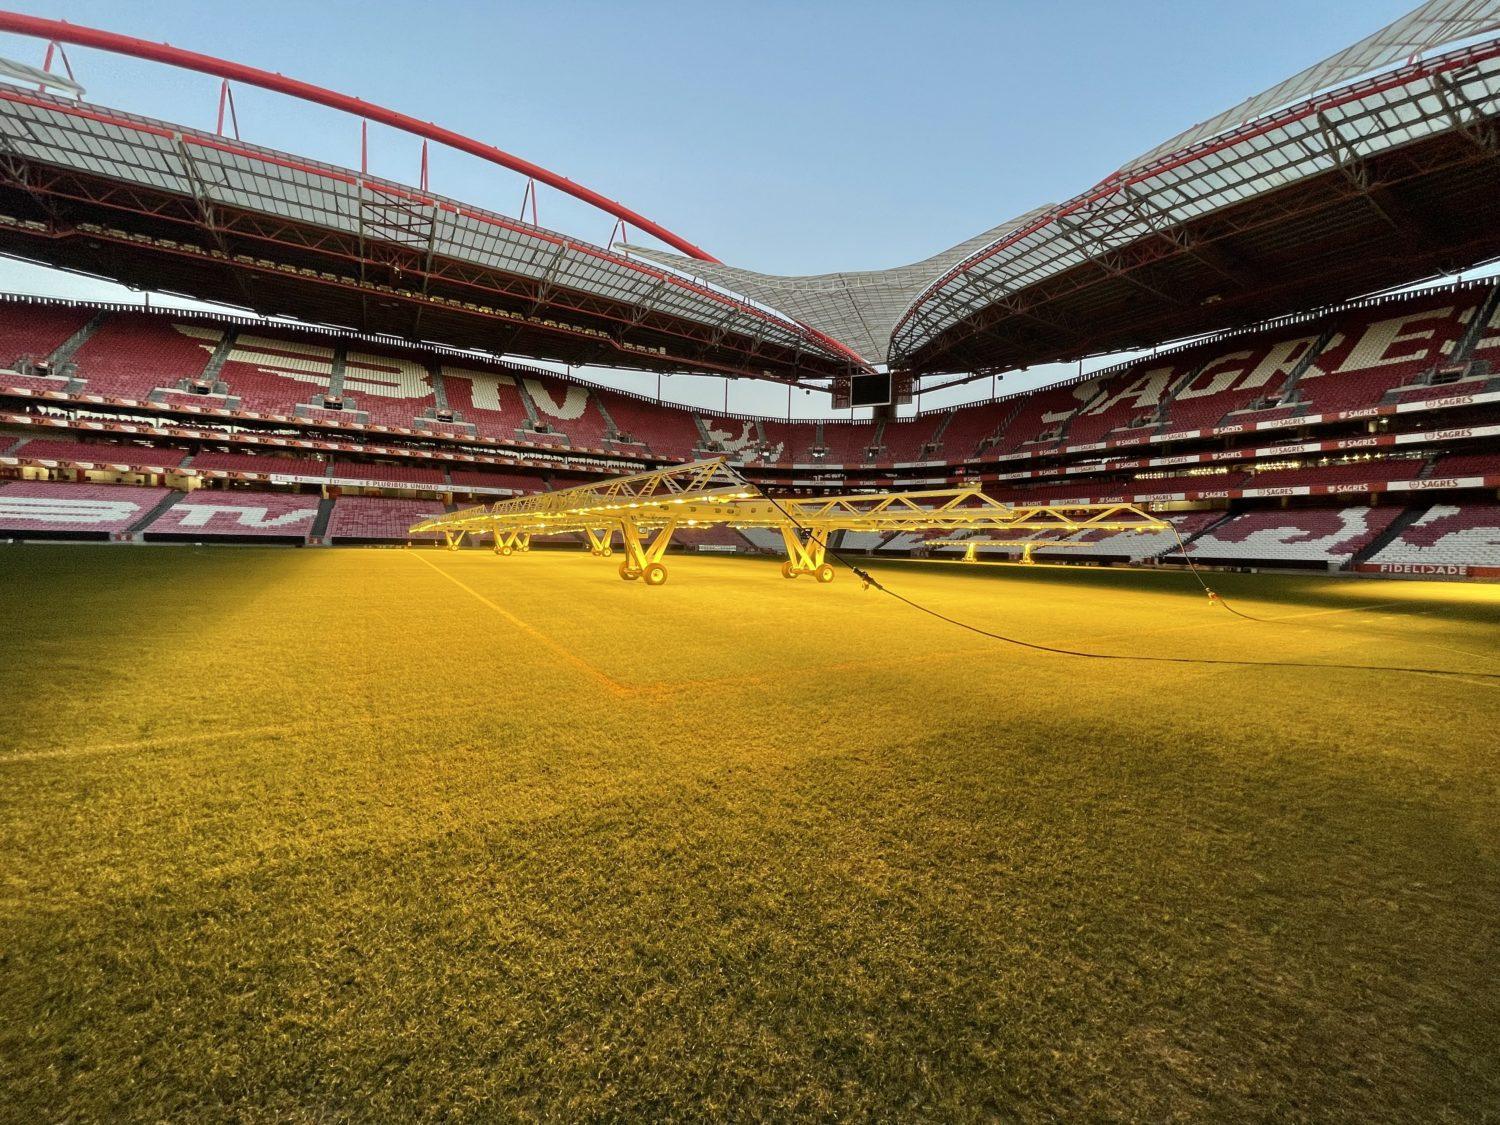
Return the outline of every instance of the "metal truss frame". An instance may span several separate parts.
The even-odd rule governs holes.
[[[779,530],[786,555],[781,571],[786,579],[808,574],[826,584],[836,573],[827,560],[829,538],[836,531],[876,532],[967,531],[1002,533],[1046,531],[1067,534],[1085,530],[1162,531],[1170,525],[1131,504],[1117,503],[1061,507],[1008,505],[985,495],[977,485],[945,489],[772,499],[734,472],[721,457],[465,509],[425,519],[410,528],[410,535],[442,533],[450,550],[457,550],[466,537],[490,536],[499,555],[528,550],[532,536],[584,534],[591,555],[609,557],[615,533],[621,537],[625,558],[619,566],[620,577],[658,587],[667,580],[665,553],[677,529],[721,525]]]
[[[1062,351],[1076,357],[1109,344],[1091,338],[1079,315],[1055,319],[1046,306],[1109,278],[1153,290],[1152,298],[1170,306],[1174,298],[1137,271],[1175,256],[1188,256],[1239,290],[1259,283],[1243,263],[1217,258],[1216,241],[1287,221],[1343,200],[1358,200],[1401,234],[1420,241],[1424,232],[1382,206],[1381,189],[1453,165],[1494,160],[1500,80],[1500,40],[1493,39],[1432,57],[1309,99],[1111,178],[956,264],[912,302],[892,330],[891,362],[927,372],[966,372],[956,383],[987,376],[1008,363],[1018,334],[1031,338],[1030,326],[1041,325],[1031,350],[1057,351],[1056,336],[1074,337]],[[1445,133],[1466,138],[1470,150],[1461,157],[1408,151],[1413,143],[1439,139]],[[1338,190],[1315,183],[1312,193],[1289,192],[1289,186],[1331,171],[1340,173]],[[993,335],[1008,355],[1002,363],[983,345]],[[1031,356],[1031,362],[1062,357],[1060,353]]]
[[[104,129],[112,134],[117,167],[128,169],[129,181],[32,158],[12,148],[0,182],[25,191],[36,200],[67,201],[88,210],[87,219],[171,225],[172,229],[122,232],[137,254],[184,249],[198,259],[216,249],[232,259],[235,250],[275,252],[292,273],[312,266],[323,282],[359,291],[361,300],[417,302],[467,309],[467,301],[504,302],[518,330],[591,338],[598,354],[587,358],[682,370],[709,370],[737,376],[778,378],[796,383],[833,377],[860,363],[808,328],[645,263],[572,239],[391,182],[117,112],[75,105],[43,95],[0,89],[0,99],[44,114],[54,148],[66,136],[69,149],[91,153]],[[281,195],[265,195],[264,211],[235,203],[215,193],[238,162],[248,162],[260,178],[279,177],[286,198],[297,198],[299,177],[310,177],[352,206],[350,230],[280,215]],[[613,279],[621,293],[593,292],[558,282],[550,272],[538,278],[438,251],[439,232],[453,246],[467,246],[481,227],[487,240],[550,243],[555,266],[566,254],[575,273],[592,270]],[[51,214],[50,238],[70,237],[83,223]],[[27,143],[41,143],[31,122],[17,118],[18,137]],[[627,284],[648,287],[644,305],[623,295]],[[576,317],[588,324],[585,330],[549,319],[558,315]],[[177,165],[163,178],[164,141]],[[184,193],[166,185],[177,176],[189,186]]]

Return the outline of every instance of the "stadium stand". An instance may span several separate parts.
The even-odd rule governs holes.
[[[345,352],[340,385],[341,395],[348,408],[366,414],[369,424],[413,429],[417,416],[431,415],[437,406],[429,372],[425,365],[408,356],[352,349]]]
[[[603,449],[606,443],[609,431],[608,423],[589,387],[553,378],[537,375],[521,378],[521,384],[534,407],[539,421],[565,436],[572,447]]]
[[[34,481],[0,483],[0,533],[79,536],[103,538],[124,533],[174,493],[165,488],[122,485],[105,485]]]
[[[536,492],[545,489],[546,483],[541,476],[532,474],[460,469],[450,469],[449,477],[453,488],[460,491],[467,489],[500,489],[518,492]]]
[[[1389,543],[1373,555],[1369,561],[1377,565],[1427,565],[1445,567],[1500,567],[1500,504],[1463,506],[1435,505],[1404,529]]]
[[[184,450],[167,447],[149,447],[136,444],[105,442],[81,442],[40,438],[34,438],[27,442],[13,455],[26,460],[121,465],[150,469],[163,469],[179,467],[185,456]]]
[[[1341,320],[1334,338],[1317,355],[1296,384],[1296,395],[1316,414],[1374,406],[1392,389],[1412,381],[1447,358],[1464,334],[1467,320],[1478,307],[1481,291],[1473,290],[1459,297],[1447,292],[1412,301],[1393,316],[1388,305],[1378,305],[1353,313]]]
[[[702,439],[692,413],[631,396],[593,389],[592,393],[597,401],[601,402],[618,429],[617,433],[648,447],[651,452],[663,457],[691,460]]]
[[[940,431],[938,457],[948,462],[959,461],[974,456],[999,427],[1005,414],[1015,409],[1015,401],[1007,401],[997,404],[987,404],[955,410]]]
[[[328,392],[332,381],[335,352],[333,340],[299,336],[269,330],[237,330],[219,375],[247,411],[266,414],[292,415],[296,407]],[[214,355],[225,335],[222,329],[198,323],[179,323],[172,327],[195,342],[208,358]]]
[[[1419,458],[1405,458],[1310,465],[1294,468],[1274,469],[1255,473],[1242,487],[1253,489],[1359,484],[1364,485],[1387,481],[1413,479],[1421,473],[1426,462]]]
[[[1058,442],[1063,425],[1097,393],[1097,381],[1086,381],[1045,388],[1001,403],[1009,410],[998,428],[998,435],[992,443],[997,452],[1008,453],[1021,451],[1024,447]]]
[[[73,335],[89,323],[95,313],[87,307],[33,302],[23,300],[0,301],[0,365],[12,369],[23,356],[38,361],[45,360]]]
[[[878,427],[870,422],[855,421],[850,423],[824,423],[824,444],[829,449],[828,460],[834,463],[853,465],[866,464],[874,460],[886,460],[872,452],[875,445]]]
[[[157,388],[171,388],[181,380],[196,379],[204,373],[213,355],[163,317],[123,312],[108,313],[102,323],[89,334],[73,357],[78,377],[85,379],[87,393],[144,400]]]
[[[1191,351],[1175,365],[1179,376],[1172,386],[1166,426],[1170,432],[1214,428],[1234,412],[1277,402],[1291,373],[1316,345],[1318,336],[1297,331],[1293,334],[1271,333],[1271,338],[1252,339]],[[1205,351],[1213,358],[1204,359]]]
[[[1426,475],[1431,478],[1468,477],[1500,477],[1500,452],[1473,452],[1441,456],[1435,460],[1430,470]]]
[[[514,375],[501,371],[443,364],[440,369],[447,402],[455,417],[474,424],[479,435],[500,440],[515,440],[527,422],[528,414]],[[547,445],[547,436],[528,433],[526,439]]]
[[[674,534],[673,543],[684,548],[706,552],[720,553],[728,551],[741,552],[749,552],[755,548],[739,531],[725,525],[716,526],[696,528],[679,528]]]
[[[329,468],[330,480],[385,482],[442,487],[446,481],[443,468],[383,463],[358,462],[339,459],[333,462]]]
[[[1232,517],[1195,541],[1189,549],[1194,558],[1209,561],[1276,562],[1319,563],[1330,567],[1342,565],[1381,534],[1402,511],[1397,507],[1351,507],[1340,510],[1310,509],[1246,512]]]
[[[1087,381],[1073,388],[1074,396],[1087,402],[1067,424],[1068,444],[1086,444],[1100,442],[1122,430],[1136,430],[1143,436],[1155,430],[1164,394],[1179,371],[1175,366],[1144,362],[1112,377]]]
[[[250,473],[322,478],[327,476],[329,465],[325,462],[308,458],[285,457],[263,454],[204,452],[192,457],[192,467],[196,469],[243,473]]]
[[[754,450],[761,441],[759,460],[774,464],[808,463],[814,461],[814,447],[818,444],[816,424],[809,422],[792,422],[777,420],[749,421],[724,417],[714,418],[705,417],[704,421],[711,437],[726,451]]]
[[[1144,560],[1178,549],[1179,537],[1185,542],[1223,518],[1224,512],[1208,511],[1165,516],[1166,520],[1175,527],[1176,531],[1136,532],[1086,531],[1065,537],[1063,541],[1073,545],[1065,549],[1034,547],[1035,553],[1065,554],[1076,557],[1101,557]]]
[[[187,494],[151,521],[144,531],[146,537],[199,538],[228,537],[257,537],[305,540],[313,528],[320,502],[317,496],[269,492],[200,490]]]
[[[887,422],[881,437],[882,449],[876,459],[883,463],[905,463],[936,459],[936,455],[928,453],[927,447],[935,442],[937,430],[947,415],[916,418],[909,420]]]
[[[341,496],[334,502],[326,534],[333,542],[346,541],[374,542],[379,541],[404,541],[408,539],[436,539],[440,537],[436,532],[409,537],[407,530],[415,521],[444,512],[443,504],[436,501]]]

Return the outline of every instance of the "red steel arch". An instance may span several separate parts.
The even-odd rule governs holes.
[[[230,81],[256,86],[359,116],[452,148],[519,173],[580,200],[656,238],[694,259],[709,262],[719,261],[695,245],[624,205],[529,161],[447,129],[371,103],[272,72],[171,46],[76,24],[0,10],[0,30],[100,50],[209,74]]]

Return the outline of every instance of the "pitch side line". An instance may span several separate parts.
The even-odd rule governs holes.
[[[568,663],[591,677],[617,698],[632,695],[632,689],[620,683],[580,657],[570,649],[530,625],[417,552],[412,550],[411,556],[466,592],[506,620],[510,624],[550,650]]]

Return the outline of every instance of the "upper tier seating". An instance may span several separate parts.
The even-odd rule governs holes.
[[[1087,403],[1068,422],[1065,441],[1070,445],[1101,442],[1121,430],[1136,428],[1143,435],[1154,430],[1163,397],[1170,385],[1183,373],[1179,365],[1144,360],[1126,371],[1104,378],[1089,380],[1073,388],[1073,397]]]
[[[336,339],[330,338],[303,337],[267,329],[240,329],[219,375],[232,395],[240,397],[242,409],[254,413],[292,415],[297,405],[311,402],[314,397],[327,392],[332,378]],[[196,343],[206,358],[213,356],[224,335],[220,329],[204,324],[176,322],[173,328]]]
[[[1208,430],[1227,420],[1228,415],[1280,397],[1289,375],[1317,341],[1316,334],[1293,330],[1292,334],[1215,344],[1213,357],[1204,362],[1205,347],[1184,354],[1175,366],[1182,375],[1174,380],[1166,427],[1168,431]]]
[[[267,454],[204,452],[195,455],[192,461],[192,467],[197,469],[307,477],[327,477],[328,463],[310,458],[286,457]]]
[[[185,495],[151,522],[144,530],[148,538],[154,535],[205,537],[231,537],[246,536],[303,539],[312,531],[320,502],[317,496],[267,492],[225,491],[202,489]]]
[[[144,400],[155,389],[172,387],[180,380],[202,376],[213,352],[201,347],[199,339],[176,330],[173,324],[162,317],[124,312],[111,313],[89,336],[73,357],[77,376],[86,380],[85,393]]]
[[[172,493],[166,488],[31,481],[0,483],[0,532],[32,532],[95,533],[102,536],[123,533]]]
[[[1461,293],[1432,294],[1413,301],[1394,314],[1390,306],[1379,306],[1350,312],[1338,322],[1336,334],[1302,375],[1295,391],[1312,413],[1320,414],[1376,406],[1390,389],[1408,383],[1452,355],[1485,293],[1477,289]]]
[[[1434,505],[1368,561],[1379,564],[1421,564],[1500,567],[1500,504],[1459,506]]]
[[[441,486],[445,483],[444,470],[439,467],[418,466],[401,464],[356,462],[345,460],[336,460],[330,465],[329,475],[330,479],[377,482],[384,481],[411,484]]]
[[[1094,380],[1044,388],[998,405],[1000,410],[1007,412],[994,445],[995,452],[1010,453],[1022,451],[1028,446],[1038,444],[1050,445],[1056,440],[1055,435],[1063,423],[1070,419],[1081,406],[1096,395],[1098,387]]]
[[[875,443],[876,426],[869,422],[825,422],[823,426],[823,444],[827,449],[826,462],[834,464],[860,465],[869,461],[868,449]]]
[[[817,430],[816,423],[772,420],[759,422],[759,430],[764,435],[765,445],[759,459],[767,463],[786,464],[812,462]],[[756,422],[727,418],[706,418],[711,435],[729,450],[745,447],[747,442],[753,447],[757,426]]]
[[[1341,510],[1311,509],[1249,512],[1237,515],[1210,531],[1188,548],[1191,555],[1204,560],[1297,561],[1338,565],[1344,563],[1383,532],[1401,511],[1399,507],[1352,507]]]
[[[941,434],[937,458],[949,462],[965,460],[975,455],[981,443],[994,434],[1009,411],[1015,408],[1015,402],[997,404],[985,403],[956,410]]]
[[[521,383],[536,409],[539,420],[567,437],[571,446],[577,448],[604,449],[608,435],[608,425],[589,387],[550,377],[522,377]]]
[[[346,351],[341,389],[348,408],[366,413],[369,424],[414,429],[417,417],[430,414],[437,406],[430,374],[425,364],[408,355],[392,352],[379,352],[351,347]]]
[[[408,528],[418,520],[443,513],[445,509],[440,502],[432,500],[412,500],[341,496],[334,503],[326,534],[331,539],[402,541],[409,539],[438,539],[440,534],[432,532],[414,536],[408,535]]]
[[[184,450],[167,447],[148,447],[127,443],[91,442],[35,438],[22,445],[12,456],[26,459],[65,462],[81,462],[98,464],[121,465],[151,469],[175,468],[181,464],[185,456]]]
[[[594,389],[594,399],[601,401],[620,431],[658,456],[691,460],[701,440],[696,421],[690,412],[626,395]]]
[[[95,313],[90,308],[22,302],[0,302],[0,367],[12,369],[21,357],[28,356],[37,361],[43,361],[71,336],[86,325]]]
[[[882,436],[882,450],[876,459],[883,463],[910,463],[936,459],[936,455],[925,452],[925,446],[934,441],[937,428],[947,415],[938,415],[886,422]]]
[[[500,440],[514,441],[527,422],[527,413],[516,383],[517,376],[504,371],[444,364],[441,371],[448,406],[459,419],[474,424],[479,436]],[[547,445],[548,440],[544,435],[527,434],[525,439]],[[552,444],[564,444],[559,440]]]

